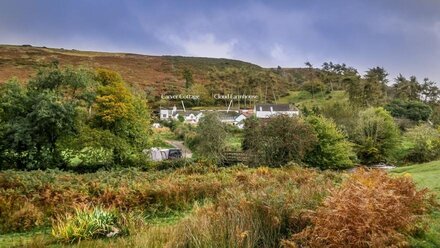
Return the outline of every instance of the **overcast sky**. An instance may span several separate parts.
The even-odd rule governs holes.
[[[325,61],[344,63],[359,69],[361,73],[374,66],[383,66],[389,71],[391,80],[400,72],[406,76],[415,75],[421,79],[427,77],[440,82],[440,0],[348,0],[258,1],[193,1],[178,0],[174,1],[70,0],[1,0],[0,5],[0,44],[31,44],[36,46],[59,47],[84,50],[131,52],[155,55],[181,55],[230,58],[248,61],[266,67],[302,67],[307,60],[318,67]]]

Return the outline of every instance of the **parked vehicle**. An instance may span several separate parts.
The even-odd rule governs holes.
[[[143,152],[147,154],[153,161],[159,161],[166,160],[177,159],[182,158],[182,153],[181,149],[175,148],[159,148],[155,147],[153,148],[144,150]]]

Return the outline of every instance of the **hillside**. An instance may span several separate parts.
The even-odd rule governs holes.
[[[106,68],[119,72],[127,82],[144,88],[150,86],[160,88],[172,85],[179,87],[183,87],[184,81],[182,73],[184,69],[189,69],[193,73],[194,81],[203,83],[207,81],[207,75],[209,70],[213,67],[223,69],[227,67],[246,68],[258,70],[264,69],[254,64],[235,60],[225,59],[173,56],[155,56],[124,53],[115,53],[84,51],[60,49],[56,49],[43,47],[0,45],[0,82],[4,82],[12,77],[17,77],[21,80],[25,80],[35,73],[38,68],[46,66],[55,61],[59,62],[61,66],[73,65],[74,66],[82,66],[94,68]]]

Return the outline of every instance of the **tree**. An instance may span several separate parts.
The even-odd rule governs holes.
[[[132,95],[128,89],[122,82],[113,82],[99,88],[98,91],[98,96],[96,99],[96,116],[100,124],[101,125],[109,129],[116,131],[120,123],[131,118],[131,114],[133,113],[134,109],[133,103],[133,99]]]
[[[128,165],[132,162],[143,160],[141,150],[147,147],[149,134],[149,112],[144,97],[131,92],[123,82],[119,74],[106,70],[99,70],[95,75],[86,70],[69,68],[63,69],[54,66],[39,71],[26,85],[22,85],[15,81],[8,82],[0,87],[0,165],[24,169],[41,169],[53,167],[65,168],[71,164],[71,158],[80,156],[83,161],[103,163],[110,160],[103,155],[113,154],[112,163]],[[96,114],[91,111],[91,106],[96,106]]]
[[[395,84],[393,86],[395,93],[396,97],[405,100],[411,100],[416,101],[420,100],[420,95],[422,88],[422,87],[417,80],[415,76],[411,76],[409,80],[400,74],[399,75],[395,80]]]
[[[390,112],[393,117],[402,118],[406,118],[415,121],[427,121],[430,117],[432,113],[432,108],[428,105],[422,102],[418,101],[405,101],[400,99],[396,99],[391,102],[385,106],[385,109]]]
[[[363,86],[364,106],[379,106],[385,101],[386,97],[386,89],[388,80],[387,79],[388,74],[383,67],[375,67],[369,69],[364,77]]]
[[[65,164],[57,147],[57,142],[61,137],[74,133],[74,122],[76,115],[75,103],[71,101],[64,101],[54,90],[43,90],[27,89],[13,81],[2,86],[0,92],[0,104],[1,122],[0,133],[1,137],[0,146],[0,162],[5,166],[14,166],[20,169],[31,169],[61,166],[62,168]],[[45,78],[39,77],[36,82]]]
[[[302,161],[307,152],[311,151],[318,141],[312,126],[299,118],[291,117],[283,115],[278,115],[269,119],[261,120],[254,120],[246,122],[245,131],[245,136],[244,145],[251,157],[254,164],[274,166],[278,166],[283,165],[291,161]]]
[[[191,86],[187,92],[189,94],[195,95],[199,96],[199,99],[193,101],[199,105],[208,106],[213,104],[214,103],[214,99],[213,98],[210,94],[209,92],[204,85],[196,83]]]
[[[324,62],[319,73],[319,77],[324,84],[328,86],[330,91],[337,89],[342,90],[346,89],[345,79],[354,76],[358,74],[357,70],[352,67],[347,67],[347,65],[343,63],[344,64],[335,64],[331,62]]]
[[[117,164],[122,164],[130,161],[129,157],[140,152],[147,147],[150,134],[150,121],[148,107],[145,100],[140,96],[133,94],[131,91],[120,78],[117,73],[109,71],[98,71],[97,80],[105,85],[98,88],[96,102],[95,127],[111,131],[112,133],[126,142],[126,145],[116,146],[113,150],[114,162]],[[113,79],[117,81],[112,82]],[[104,80],[102,82],[98,80]]]
[[[434,104],[432,105],[433,113],[431,116],[431,121],[432,121],[434,125],[440,126],[440,104]]]
[[[316,79],[313,79],[315,80],[305,82],[302,87],[302,89],[311,93],[312,94],[312,98],[314,98],[314,95],[317,93],[321,92],[325,90],[325,86],[320,80]]]
[[[311,151],[307,152],[305,156],[304,161],[313,167],[317,167],[321,169],[343,169],[353,167],[353,159],[356,158],[352,148],[352,144],[346,140],[344,135],[336,126],[334,122],[321,116],[310,116],[306,118],[306,122],[312,126],[317,135],[318,141]]]
[[[392,117],[386,110],[381,107],[375,108],[371,107],[359,113],[359,118],[355,132],[354,139],[357,145],[357,151],[358,157],[364,164],[370,164],[384,162],[388,162],[392,160],[393,153],[398,145],[399,137],[399,130]]]
[[[351,105],[347,102],[342,101],[342,102],[338,101],[338,102],[329,103],[322,106],[320,112],[324,117],[332,119],[336,124],[338,128],[344,132],[347,136],[351,137],[353,136],[357,121],[359,109]]]
[[[437,87],[435,82],[431,81],[427,78],[425,78],[423,83],[421,86],[421,91],[422,99],[425,103],[429,103],[433,104],[437,103],[440,99],[440,89]]]
[[[353,72],[348,73],[346,77],[345,76],[343,80],[344,84],[348,85],[347,90],[349,94],[349,99],[351,104],[357,106],[365,107],[376,106],[381,106],[386,99],[387,85],[387,73],[384,68],[379,67],[375,67],[368,70],[363,78],[359,78],[359,76]]]
[[[195,152],[201,157],[203,157],[217,163],[221,161],[223,152],[226,145],[226,135],[227,135],[224,124],[220,120],[216,113],[212,112],[213,113],[207,113],[200,119],[198,127],[196,129],[196,134],[194,143]]]
[[[253,149],[257,147],[259,143],[259,137],[255,134],[258,134],[255,132],[259,131],[260,126],[259,128],[260,123],[258,119],[253,115],[252,116],[246,119],[245,119],[244,123],[243,136],[242,149],[245,151]]]
[[[188,89],[193,85],[194,81],[193,82],[193,77],[192,73],[189,69],[185,68],[183,72],[183,76],[185,80],[185,88]]]
[[[114,83],[119,83],[123,82],[123,80],[120,74],[111,70],[100,68],[98,68],[95,73],[95,80],[99,82],[103,85],[108,85]]]

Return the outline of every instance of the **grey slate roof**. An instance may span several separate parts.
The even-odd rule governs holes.
[[[256,105],[256,111],[271,111],[271,106],[273,111],[290,111],[292,110],[289,105],[290,104],[260,104]]]

